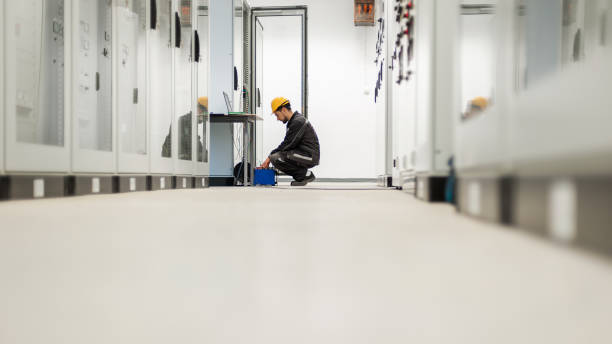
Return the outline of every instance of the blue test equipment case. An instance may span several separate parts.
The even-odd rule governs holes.
[[[256,169],[254,172],[254,185],[262,185],[273,186],[277,185],[276,172],[275,170],[271,169]]]

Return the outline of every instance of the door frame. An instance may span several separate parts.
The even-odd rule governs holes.
[[[257,19],[261,17],[292,16],[298,16],[302,17],[302,107],[301,112],[308,119],[308,28],[308,6],[272,6],[270,7],[255,7],[251,8],[251,35],[249,35],[251,49],[250,64],[253,68],[253,76],[250,81],[249,89],[251,90],[250,94],[251,104],[256,104],[256,81],[257,77],[256,44],[257,40],[256,36],[256,32]]]

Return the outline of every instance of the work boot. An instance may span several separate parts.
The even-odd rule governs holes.
[[[291,182],[291,186],[304,186],[313,181],[316,179],[314,173],[313,173],[310,171],[308,171],[306,177],[301,181],[293,181]]]

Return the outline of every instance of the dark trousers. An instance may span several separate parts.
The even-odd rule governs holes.
[[[287,152],[278,152],[271,155],[270,158],[271,162],[275,168],[284,173],[293,177],[297,181],[301,181],[305,179],[308,169],[317,165],[312,163],[312,158],[302,153],[292,151]]]

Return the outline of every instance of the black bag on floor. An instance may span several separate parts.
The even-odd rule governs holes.
[[[244,182],[244,175],[243,162],[239,162],[234,168],[233,174],[234,178],[234,185],[242,185]],[[247,178],[248,182],[252,182],[251,169],[251,165],[249,162],[247,165]]]

